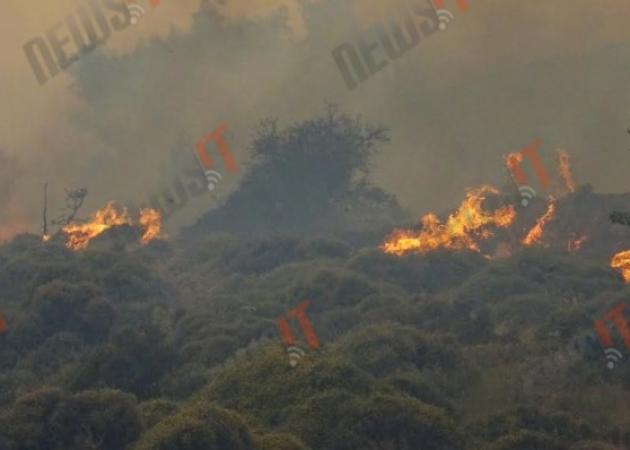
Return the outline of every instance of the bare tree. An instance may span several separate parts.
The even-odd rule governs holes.
[[[75,219],[77,213],[81,207],[88,193],[87,188],[79,188],[77,189],[65,189],[66,196],[65,199],[65,206],[60,209],[60,213],[58,217],[50,222],[50,225],[58,226],[59,228],[55,234],[59,232],[60,229],[69,224]],[[48,240],[48,229],[49,225],[47,213],[48,206],[47,191],[47,187],[48,183],[44,183],[43,226],[43,235],[45,240]]]
[[[78,189],[65,189],[66,196],[65,200],[66,204],[64,208],[61,209],[61,213],[58,218],[52,221],[51,224],[61,226],[65,226],[71,223],[75,218],[78,211],[81,207],[88,193],[87,188],[80,188]]]

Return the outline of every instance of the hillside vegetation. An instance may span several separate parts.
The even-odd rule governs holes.
[[[222,210],[210,211],[196,226],[169,241],[155,241],[147,246],[105,235],[94,240],[86,250],[70,251],[60,237],[44,244],[39,236],[22,235],[0,247],[0,309],[7,320],[9,331],[0,337],[0,449],[21,450],[478,450],[610,450],[630,446],[630,365],[622,363],[608,371],[592,323],[630,294],[620,274],[607,266],[607,248],[592,241],[582,254],[553,245],[518,249],[510,256],[491,259],[479,252],[446,250],[401,256],[386,255],[376,246],[393,224],[405,218],[394,198],[368,182],[368,158],[373,148],[387,142],[385,129],[362,126],[362,121],[329,111],[321,117],[283,130],[267,122],[253,144],[261,149],[260,160]],[[296,320],[289,322],[305,354],[292,368],[275,320],[305,300],[311,300],[306,311],[322,347],[310,350]],[[321,147],[348,156],[312,168]],[[584,191],[564,200],[570,203],[594,195]],[[317,140],[318,132],[330,137],[328,142]],[[364,220],[375,213],[373,224]]]

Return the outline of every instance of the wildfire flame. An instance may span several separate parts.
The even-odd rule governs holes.
[[[125,208],[121,213],[114,207],[113,202],[109,202],[106,206],[94,213],[91,218],[87,223],[72,223],[64,227],[62,231],[67,236],[66,246],[74,251],[86,248],[93,239],[113,227],[125,225],[133,226],[133,222]],[[152,240],[160,237],[162,226],[160,213],[152,209],[145,209],[140,211],[140,217],[139,222],[144,231],[140,242],[145,245]]]
[[[400,256],[409,252],[424,253],[441,248],[456,249],[468,249],[480,252],[477,239],[485,239],[493,235],[488,226],[506,227],[512,224],[516,215],[514,207],[510,205],[500,208],[493,212],[483,211],[482,204],[485,198],[482,194],[489,193],[497,194],[499,192],[494,188],[487,185],[467,192],[466,197],[455,213],[449,216],[446,223],[442,224],[436,215],[432,213],[426,215],[421,219],[422,231],[410,230],[394,230],[380,247],[383,252]]]
[[[564,150],[558,149],[559,172],[564,181],[567,188],[571,192],[575,192],[575,183],[571,172],[570,163],[570,158],[568,153]]]
[[[555,213],[555,203],[553,198],[550,198],[550,201],[546,211],[543,215],[537,219],[536,223],[528,233],[521,243],[526,246],[531,246],[536,243],[541,241],[542,239],[544,228],[548,222],[552,219]]]
[[[112,202],[109,202],[105,207],[97,211],[88,223],[72,223],[64,227],[62,230],[67,236],[67,247],[74,250],[78,250],[86,248],[91,240],[114,226],[131,225],[132,222],[126,210],[121,213],[116,210]]]
[[[159,211],[152,209],[142,209],[140,212],[139,224],[144,228],[144,232],[140,240],[144,246],[153,240],[162,236],[162,219]]]
[[[620,269],[621,273],[623,277],[626,282],[630,282],[630,250],[625,250],[613,255],[610,264],[611,268]]]

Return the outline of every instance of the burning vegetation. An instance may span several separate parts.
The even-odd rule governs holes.
[[[97,211],[87,223],[72,223],[65,226],[61,230],[66,236],[66,246],[71,249],[76,251],[86,248],[92,240],[106,231],[114,227],[123,225],[134,226],[134,224],[126,209],[119,212],[111,201],[106,206]],[[162,237],[162,223],[160,213],[152,209],[144,209],[140,211],[140,216],[138,222],[142,232],[140,239],[141,244],[145,245],[155,239]]]
[[[144,209],[140,211],[139,222],[144,232],[140,240],[141,244],[145,245],[154,240],[163,237],[163,231],[162,220],[160,212],[154,209]]]
[[[626,282],[630,282],[630,250],[626,250],[617,253],[611,258],[610,266],[615,269],[619,269],[623,277]]]
[[[524,246],[531,246],[542,241],[543,234],[545,226],[553,219],[556,210],[555,206],[555,202],[553,198],[550,198],[550,201],[546,211],[541,217],[537,219],[536,223],[528,233],[525,237],[522,242]]]
[[[465,199],[454,214],[450,215],[445,223],[441,223],[436,214],[430,213],[421,218],[421,231],[396,229],[388,236],[380,247],[383,252],[399,256],[409,253],[423,253],[439,249],[467,249],[480,252],[479,244],[481,240],[490,238],[493,234],[490,227],[505,228],[510,227],[515,222],[516,212],[513,206],[499,208],[493,212],[486,211],[481,207],[487,193],[497,194],[499,193],[494,187],[485,186],[469,191]],[[521,245],[528,247],[542,243],[546,228],[556,215],[557,201],[551,196],[546,210],[520,240]],[[558,149],[558,174],[569,192],[575,192],[576,188],[571,171],[568,152]],[[523,152],[518,152],[505,155],[505,162],[508,169],[512,174],[522,174]],[[568,238],[567,249],[572,252],[578,251],[587,239],[586,235],[573,235]],[[520,186],[525,181],[515,179]],[[505,249],[511,248],[506,242]]]
[[[480,240],[486,240],[494,235],[492,227],[501,228],[507,228],[513,225],[516,219],[516,212],[513,206],[505,206],[493,211],[487,211],[482,208],[486,193],[499,194],[495,188],[488,186],[484,186],[469,191],[457,211],[449,216],[445,223],[441,223],[435,213],[430,213],[422,217],[421,222],[422,227],[420,231],[401,229],[395,230],[388,236],[380,247],[383,252],[400,256],[409,253],[424,253],[440,249],[467,249],[480,252]],[[530,247],[536,244],[543,244],[546,229],[557,213],[557,204],[554,198],[550,197],[547,208],[520,240],[522,247]],[[580,250],[587,238],[586,234],[573,234],[568,237],[567,246],[568,251],[574,252]],[[512,246],[506,242],[500,242],[496,245],[504,245],[503,253]]]
[[[379,249],[385,253],[401,256],[411,253],[422,254],[441,249],[462,250],[466,249],[480,252],[480,242],[494,236],[493,228],[517,228],[516,212],[513,206],[502,207],[493,211],[484,210],[483,205],[487,194],[498,194],[497,189],[487,186],[469,191],[464,200],[455,212],[450,215],[443,224],[434,212],[422,216],[420,230],[406,229],[396,229],[385,239]],[[582,250],[584,243],[592,239],[584,232],[571,232],[563,235],[564,225],[566,218],[557,218],[559,214],[558,209],[559,200],[551,196],[544,213],[538,217],[533,225],[517,241],[524,248],[543,244],[550,247],[562,248],[572,253]],[[630,283],[630,250],[615,252],[610,261],[610,267],[619,271],[626,283]],[[504,257],[512,255],[513,242],[501,241],[495,243],[494,257],[500,256]],[[612,223],[630,224],[630,214],[615,211],[609,216]],[[598,243],[602,237],[595,232],[595,238]],[[558,235],[557,243],[549,237]],[[613,245],[614,241],[607,239],[608,245]],[[611,236],[608,232],[603,236]],[[553,226],[552,232],[548,230]]]
[[[436,215],[431,213],[421,218],[422,230],[395,230],[380,247],[384,252],[400,256],[409,253],[423,253],[442,248],[451,249],[469,249],[475,251],[480,251],[478,241],[489,238],[494,233],[488,228],[492,226],[504,228],[509,226],[513,221],[516,215],[513,205],[502,207],[493,212],[484,211],[482,206],[486,193],[499,194],[495,188],[488,186],[484,186],[469,191],[457,211],[449,216],[446,223],[442,224]]]

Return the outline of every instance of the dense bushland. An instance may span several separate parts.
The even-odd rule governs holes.
[[[599,346],[592,336],[592,321],[630,294],[619,275],[598,258],[552,248],[520,250],[510,257],[492,260],[467,250],[398,257],[382,254],[371,242],[376,234],[348,235],[349,226],[326,230],[345,195],[353,199],[352,191],[372,192],[367,210],[397,209],[395,201],[364,180],[355,185],[353,169],[365,168],[371,140],[385,139],[384,131],[330,114],[284,131],[269,123],[256,143],[267,178],[255,171],[227,206],[232,212],[213,212],[179,239],[147,246],[108,244],[106,236],[83,252],[70,252],[57,240],[44,244],[37,236],[23,235],[0,247],[0,309],[8,319],[9,331],[0,337],[0,448],[15,450],[306,450],[371,450],[468,449],[515,450],[612,449],[630,445],[630,417],[625,409],[630,399],[630,367],[626,363],[607,371]],[[323,346],[318,350],[308,350],[296,322],[292,326],[306,355],[292,368],[274,320],[307,298],[312,303],[306,312]],[[313,172],[319,146],[338,153],[358,144],[359,150],[340,160],[330,176],[345,178],[329,184],[326,172],[319,178],[305,178],[313,191],[308,199],[291,190],[299,181],[300,170]],[[257,192],[281,203],[278,214],[258,219]],[[223,226],[232,215],[249,223],[229,234]],[[366,211],[341,207],[350,224]],[[258,187],[278,182],[289,184],[271,192]],[[286,181],[284,170],[295,171],[293,183]],[[315,139],[318,132],[331,136],[325,142]],[[254,236],[240,233],[249,228],[260,233]],[[301,201],[313,208],[299,213]],[[308,223],[308,232],[295,232]],[[311,226],[316,216],[321,227]]]

